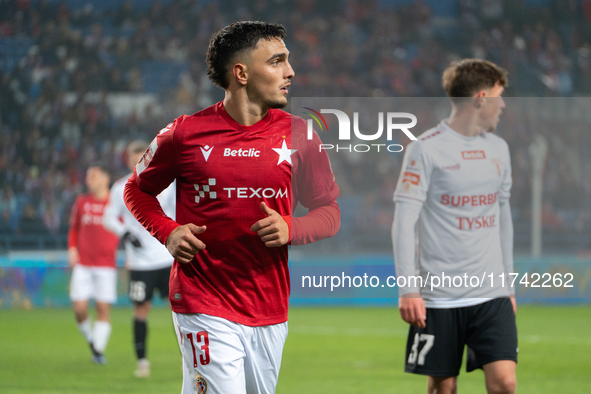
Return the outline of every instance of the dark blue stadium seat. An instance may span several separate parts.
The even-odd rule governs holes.
[[[21,58],[25,57],[27,55],[30,48],[35,41],[31,38],[20,37],[16,38],[10,37],[5,37],[0,39],[0,70],[3,72],[11,72],[13,68],[17,65]]]
[[[143,61],[141,66],[142,80],[144,87],[144,91],[150,93],[160,93],[164,91],[168,88],[174,88],[177,86],[180,75],[189,68],[189,63],[172,63],[168,61]]]

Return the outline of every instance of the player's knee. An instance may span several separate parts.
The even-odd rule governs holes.
[[[140,320],[147,320],[151,306],[151,305],[150,301],[145,301],[142,303],[138,303],[134,304],[134,318]]]
[[[516,390],[516,379],[515,375],[508,375],[501,378],[495,380],[495,382],[491,384],[491,387],[489,387],[488,392],[490,394],[514,394]]]
[[[97,320],[104,321],[109,321],[110,319],[110,305],[105,303],[101,303],[97,302],[96,305]]]
[[[457,381],[455,377],[430,377],[428,383],[428,394],[457,394]]]
[[[87,315],[86,311],[76,311],[75,309],[75,319],[77,323],[81,323],[87,319],[88,317],[88,313]]]
[[[76,320],[79,322],[85,321],[88,316],[87,306],[81,303],[74,303],[73,308]]]

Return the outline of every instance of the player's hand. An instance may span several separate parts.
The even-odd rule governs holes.
[[[130,242],[135,248],[139,248],[143,246],[142,245],[138,238],[134,235],[128,231],[122,236],[123,241],[126,242]]]
[[[206,229],[206,226],[198,226],[192,223],[189,223],[178,227],[171,232],[166,241],[166,246],[169,252],[175,259],[181,263],[187,263],[191,262],[196,254],[200,251],[206,248],[205,244],[194,235],[203,233]]]
[[[423,300],[418,293],[410,293],[399,298],[399,309],[402,319],[406,322],[417,327],[422,328],[426,328],[426,308]]]
[[[70,267],[73,268],[78,264],[79,264],[79,255],[78,251],[76,247],[70,247],[68,250],[68,259]]]
[[[517,309],[517,305],[515,295],[511,295],[510,298],[511,303],[513,308],[514,313],[516,313]]]
[[[261,210],[267,217],[263,218],[252,225],[250,230],[253,232],[257,232],[257,234],[265,244],[266,247],[279,247],[288,243],[289,239],[289,227],[281,215],[276,211],[268,207],[265,202],[261,202],[260,206]]]

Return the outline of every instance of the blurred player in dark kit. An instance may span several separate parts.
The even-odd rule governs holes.
[[[159,292],[161,297],[168,299],[169,293],[169,279],[173,258],[164,246],[156,239],[134,218],[125,205],[123,197],[125,185],[131,173],[115,182],[110,191],[109,202],[104,212],[103,223],[106,228],[116,234],[124,240],[126,253],[126,266],[129,271],[129,297],[133,304],[133,340],[137,362],[137,367],[134,373],[137,377],[146,377],[150,375],[150,364],[147,358],[147,338],[148,328],[147,321],[151,305],[151,300],[155,290]],[[171,218],[175,218],[175,182],[157,196],[159,201],[165,213]],[[133,171],[134,166],[142,157],[148,146],[146,142],[137,140],[130,143],[127,148],[128,166]]]

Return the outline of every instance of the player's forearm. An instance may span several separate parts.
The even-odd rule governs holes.
[[[413,202],[399,201],[396,202],[394,218],[392,229],[392,238],[394,253],[394,259],[397,277],[407,277],[416,275],[415,268],[415,226],[419,218],[422,207],[422,204]],[[399,295],[402,296],[411,293],[419,293],[419,287],[399,287]]]
[[[77,247],[78,234],[77,229],[73,226],[71,226],[68,232],[68,248]]]
[[[514,271],[513,249],[514,239],[514,232],[511,211],[510,205],[508,201],[500,203],[500,234],[501,248],[504,270],[506,275]]]
[[[157,198],[150,194],[142,191],[132,178],[126,184],[124,192],[124,198],[126,206],[133,215],[148,231],[153,236],[159,240],[162,244],[166,245],[166,240],[172,231],[180,225],[165,214]]]
[[[301,245],[310,243],[334,236],[338,231],[340,227],[340,210],[336,201],[328,205],[316,208],[312,210],[306,215],[302,217],[291,217],[291,226],[290,231],[291,241],[291,245]]]

